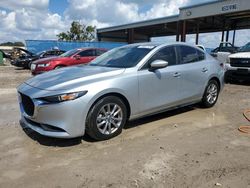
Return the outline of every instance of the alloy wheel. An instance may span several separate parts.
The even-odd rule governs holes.
[[[103,106],[98,113],[96,120],[96,124],[99,131],[103,134],[108,135],[112,134],[117,131],[120,126],[121,126],[123,118],[123,113],[121,108],[118,104],[112,103],[108,103]]]
[[[218,93],[218,89],[216,85],[212,83],[208,86],[207,92],[206,99],[207,97],[207,102],[211,104],[215,103],[217,99]]]

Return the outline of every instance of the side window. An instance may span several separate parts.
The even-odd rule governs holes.
[[[95,51],[91,49],[92,50],[86,50],[82,51],[79,53],[77,54],[80,55],[82,57],[96,56],[95,55]]]
[[[55,55],[60,55],[66,52],[64,51],[57,51],[57,54]]]
[[[187,46],[179,46],[180,60],[180,64],[185,64],[194,62],[199,61],[199,56],[198,58],[197,50],[195,48]]]
[[[59,51],[57,50],[53,50],[55,51],[51,51],[51,55],[55,56],[56,55],[57,55]]]
[[[150,63],[151,63],[156,60],[163,60],[168,62],[168,66],[175,65],[176,65],[176,55],[175,48],[171,46],[172,47],[166,47],[162,49],[161,49],[152,56],[147,63],[143,68],[149,68]]]
[[[96,49],[96,55],[99,56],[103,54],[104,53],[106,52],[103,50]]]
[[[205,53],[201,52],[203,51],[197,50],[198,57],[199,61],[206,59],[205,58]]]
[[[43,57],[44,55],[44,57],[53,56],[53,54],[54,56],[53,51],[46,51],[48,52],[44,53]]]

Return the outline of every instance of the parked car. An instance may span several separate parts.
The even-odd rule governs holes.
[[[46,136],[64,138],[78,137],[86,133],[95,139],[99,140],[103,140],[111,138],[121,133],[123,127],[127,121],[148,115],[157,113],[179,107],[201,102],[204,107],[212,107],[216,103],[219,93],[223,89],[224,71],[219,62],[201,49],[182,43],[161,44],[157,43],[142,43],[140,44],[133,44],[113,49],[98,57],[89,64],[85,66],[76,66],[60,69],[36,76],[28,80],[17,88],[18,91],[21,114],[21,123],[39,133]]]
[[[31,64],[31,71],[33,75],[39,74],[45,72],[56,69],[68,66],[83,64],[87,64],[98,56],[106,52],[107,51],[106,49],[96,48],[82,48],[78,49],[74,49],[66,52],[58,57],[47,58],[35,61]]]
[[[235,53],[238,51],[238,47],[237,47],[233,45],[229,42],[221,42],[219,46],[219,47],[216,48],[212,50],[210,54],[214,57],[219,61],[222,63],[225,63],[227,59],[230,54]]]
[[[250,42],[248,43],[239,49],[238,53],[232,54],[228,56],[227,62],[225,65],[226,72],[225,73],[225,82],[244,80],[250,80]]]
[[[65,52],[64,50],[57,50],[59,49],[50,50],[39,52],[35,54],[27,50],[21,49],[20,50],[24,52],[20,55],[18,59],[14,60],[11,61],[11,64],[18,67],[29,68],[30,68],[30,64],[34,61],[38,59],[40,59],[48,57],[58,56]]]
[[[11,59],[10,58],[10,54],[5,52],[4,51],[0,49],[0,53],[2,53],[2,57],[5,58]]]

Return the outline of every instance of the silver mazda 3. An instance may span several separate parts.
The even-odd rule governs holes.
[[[124,46],[114,49],[98,57],[88,65],[86,65],[64,68],[42,74],[28,80],[18,87],[18,95],[21,112],[21,124],[26,126],[43,135],[52,137],[65,138],[69,138],[81,136],[86,133],[97,140],[103,140],[111,138],[121,133],[123,127],[127,121],[148,115],[196,103],[201,103],[205,107],[211,107],[216,103],[219,93],[223,87],[223,81],[224,73],[222,65],[212,57],[200,49],[183,43],[162,44],[154,43],[141,43]]]

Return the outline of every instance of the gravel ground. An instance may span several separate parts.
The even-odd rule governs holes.
[[[115,138],[107,141],[96,142],[86,136],[79,138],[67,140],[63,140],[44,137],[28,129],[24,130],[19,126],[19,112],[15,87],[31,76],[28,70],[20,70],[10,66],[0,67],[0,187],[23,187],[27,188],[42,187],[94,187],[173,187],[177,188],[181,187],[205,187],[250,188],[250,135],[241,133],[236,129],[241,125],[250,125],[248,121],[241,115],[243,111],[250,108],[250,85],[227,84],[220,96],[217,104],[213,108],[203,109],[198,106],[191,106],[130,122],[124,129],[122,134]]]

